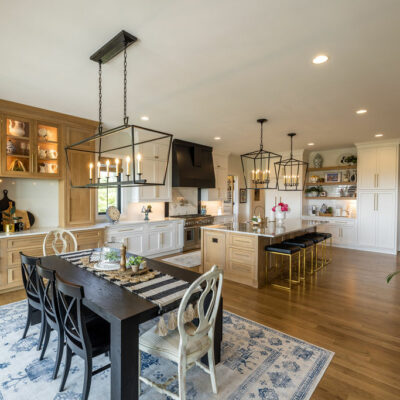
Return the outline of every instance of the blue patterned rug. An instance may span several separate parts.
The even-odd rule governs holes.
[[[254,399],[275,400],[292,399],[298,400],[309,399],[333,357],[333,353],[329,351],[228,312],[224,310],[224,335],[222,349],[222,361],[217,367],[218,396],[212,394],[209,376],[196,366],[189,370],[187,378],[187,398],[193,400],[219,399],[234,400]],[[52,332],[51,341],[44,360],[39,362],[39,354],[36,350],[39,330],[37,326],[29,328],[27,339],[21,340],[26,316],[26,302],[23,301],[0,307],[0,400],[79,400],[83,381],[83,363],[79,358],[74,356],[65,391],[58,394],[61,372],[55,381],[50,380],[56,352],[57,335]],[[155,381],[163,382],[176,373],[176,365],[168,361],[143,354],[142,359],[143,374]],[[109,400],[110,369],[93,377],[90,400]],[[166,398],[143,384],[141,400],[157,400]],[[94,368],[107,364],[106,357],[99,357],[95,359]],[[169,386],[172,391],[177,392],[177,382]],[[142,328],[147,330],[154,322],[144,324]],[[60,371],[64,371],[62,363]]]

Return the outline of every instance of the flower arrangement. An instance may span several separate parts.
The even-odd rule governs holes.
[[[273,212],[279,211],[277,212],[285,212],[289,211],[289,209],[288,204],[284,203],[280,202],[282,203],[279,203],[276,207],[275,205],[272,209]]]

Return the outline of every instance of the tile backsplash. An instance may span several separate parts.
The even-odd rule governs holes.
[[[169,204],[169,215],[171,216],[191,214],[198,214],[198,188],[193,188],[181,187],[179,188],[172,188],[172,200]]]

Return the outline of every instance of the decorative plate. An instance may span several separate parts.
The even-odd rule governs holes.
[[[94,265],[94,269],[96,270],[105,271],[114,271],[119,269],[120,268],[120,264],[109,262],[99,262],[99,263]]]
[[[115,223],[119,221],[120,217],[120,212],[117,207],[113,206],[109,206],[106,211],[106,215],[110,222]]]

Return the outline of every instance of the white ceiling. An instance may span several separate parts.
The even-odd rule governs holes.
[[[267,147],[273,151],[287,150],[289,145],[286,132],[297,131],[296,148],[304,148],[308,142],[315,142],[315,149],[344,147],[358,141],[374,140],[375,132],[384,132],[384,138],[399,137],[400,63],[399,41],[400,35],[400,0],[249,0],[71,0],[62,2],[51,0],[1,1],[0,10],[0,97],[6,99],[92,119],[97,119],[97,65],[89,60],[89,56],[123,28],[140,39],[128,51],[129,72],[128,80],[129,90],[128,109],[131,121],[171,133],[180,138],[214,146],[218,149],[240,154],[258,147],[259,135],[256,119],[264,116],[270,120],[265,127]],[[104,119],[108,126],[122,121],[122,56],[104,65]],[[331,57],[328,63],[317,66],[310,62],[320,52]],[[368,114],[361,116],[355,115],[355,109],[368,108]],[[151,121],[141,122],[140,115],[148,115]],[[214,142],[213,136],[222,136],[221,142]]]

